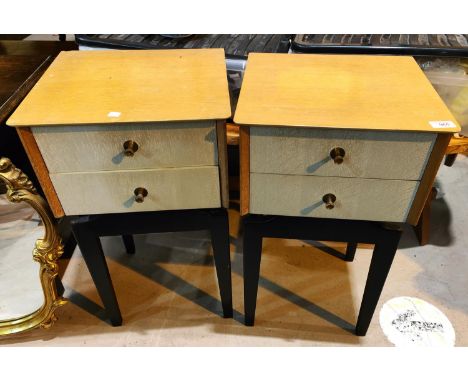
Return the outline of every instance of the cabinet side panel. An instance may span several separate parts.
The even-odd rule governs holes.
[[[436,175],[446,151],[448,145],[453,134],[445,133],[443,134],[438,134],[437,138],[434,145],[421,180],[412,205],[407,218],[407,223],[413,225],[417,224],[435,179]]]
[[[228,170],[228,159],[227,148],[226,125],[226,120],[216,120],[217,143],[218,159],[220,181],[221,197],[222,206],[225,208],[229,208],[229,193]]]
[[[249,213],[250,205],[250,128],[247,126],[240,126],[240,139],[239,143],[240,157],[240,214],[245,215]]]
[[[27,154],[38,179],[40,183],[53,214],[57,218],[62,218],[65,214],[60,201],[57,195],[54,187],[49,176],[49,172],[39,149],[32,133],[29,127],[18,127],[17,130],[19,136]]]

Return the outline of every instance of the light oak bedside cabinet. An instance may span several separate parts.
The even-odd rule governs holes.
[[[72,216],[72,229],[113,324],[118,326],[122,321],[98,236],[125,234],[128,252],[134,252],[131,234],[135,233],[211,229],[214,253],[225,316],[232,316],[228,221],[227,217],[228,197],[225,119],[231,114],[224,53],[223,49],[186,50],[104,51],[64,52],[60,54],[8,121],[9,126],[15,126],[32,163],[55,217]]]
[[[234,119],[240,126],[241,196],[241,213],[244,217],[244,270],[246,323],[252,325],[254,321],[261,252],[262,237],[290,237],[350,242],[348,260],[352,259],[356,242],[376,243],[356,330],[356,334],[365,335],[398,244],[400,233],[380,223],[403,223],[416,224],[452,134],[460,130],[458,124],[412,57],[349,55],[314,55],[250,54]]]

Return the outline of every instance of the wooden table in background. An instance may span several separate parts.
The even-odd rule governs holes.
[[[10,158],[14,164],[25,172],[36,186],[41,193],[42,191],[26,154],[15,129],[5,126],[5,122],[9,116],[13,112],[50,64],[55,56],[62,50],[73,50],[78,46],[73,42],[37,41],[0,41],[0,152],[1,156]]]

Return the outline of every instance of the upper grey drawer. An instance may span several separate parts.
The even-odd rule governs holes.
[[[33,134],[50,173],[121,170],[149,169],[196,166],[208,166],[217,165],[216,130],[216,121],[211,120],[203,121],[177,122],[169,122],[138,124],[77,125],[32,127]],[[124,156],[124,142],[134,140],[138,145],[138,150],[131,156]]]
[[[250,171],[256,173],[266,173],[351,177],[412,180],[420,180],[437,134],[428,133],[333,129],[277,127],[250,127]],[[342,148],[345,152],[342,164],[335,163],[329,153],[335,148]]]

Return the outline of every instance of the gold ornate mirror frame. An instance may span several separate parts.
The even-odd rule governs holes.
[[[0,180],[6,183],[8,200],[15,203],[25,201],[35,209],[41,217],[45,230],[44,238],[38,239],[32,252],[33,259],[40,263],[40,268],[39,275],[44,295],[44,302],[42,306],[34,312],[24,316],[10,320],[6,320],[0,321],[0,336],[16,333],[32,329],[38,327],[49,328],[56,319],[54,312],[58,307],[66,303],[65,299],[58,295],[55,279],[58,275],[58,265],[57,261],[63,252],[63,247],[61,239],[56,230],[55,223],[47,203],[37,192],[31,181],[28,178],[20,169],[16,168],[8,158],[0,158]]]

